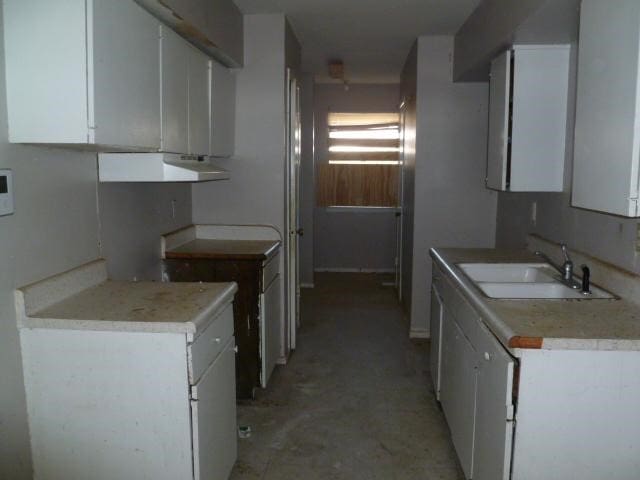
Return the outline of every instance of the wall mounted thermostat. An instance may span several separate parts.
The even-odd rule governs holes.
[[[0,169],[0,216],[9,215],[14,213],[14,207],[13,184],[12,171],[7,169]]]

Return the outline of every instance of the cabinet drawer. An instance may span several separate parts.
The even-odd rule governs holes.
[[[218,315],[195,340],[188,348],[189,362],[189,379],[191,384],[195,384],[204,372],[222,350],[228,341],[233,335],[234,331],[233,312],[233,305],[231,302],[220,315]]]
[[[278,274],[279,270],[280,261],[279,260],[279,253],[277,253],[263,266],[262,273],[262,281],[261,292],[264,293],[268,288],[271,283]]]

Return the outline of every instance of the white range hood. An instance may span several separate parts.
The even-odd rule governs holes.
[[[231,175],[228,171],[214,165],[207,160],[199,160],[197,156],[166,153],[100,153],[98,157],[99,171],[99,182],[197,182],[229,179]]]

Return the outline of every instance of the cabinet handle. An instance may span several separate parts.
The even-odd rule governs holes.
[[[486,352],[484,354],[484,359],[487,361],[491,361],[491,357],[490,353]]]
[[[238,346],[235,346],[234,349],[233,349],[236,354],[239,352]]]

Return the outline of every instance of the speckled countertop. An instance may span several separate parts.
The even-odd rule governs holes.
[[[640,307],[626,299],[560,300],[528,300],[494,299],[486,297],[472,281],[456,265],[460,263],[540,263],[540,259],[527,251],[513,251],[490,249],[465,249],[437,248],[430,251],[433,259],[479,314],[486,325],[507,349],[532,348],[578,350],[640,350]]]
[[[194,334],[202,330],[215,315],[232,301],[237,288],[236,283],[172,283],[150,282],[124,282],[107,280],[97,285],[83,290],[47,307],[29,314],[20,320],[20,328],[47,328],[92,330],[190,333]]]

